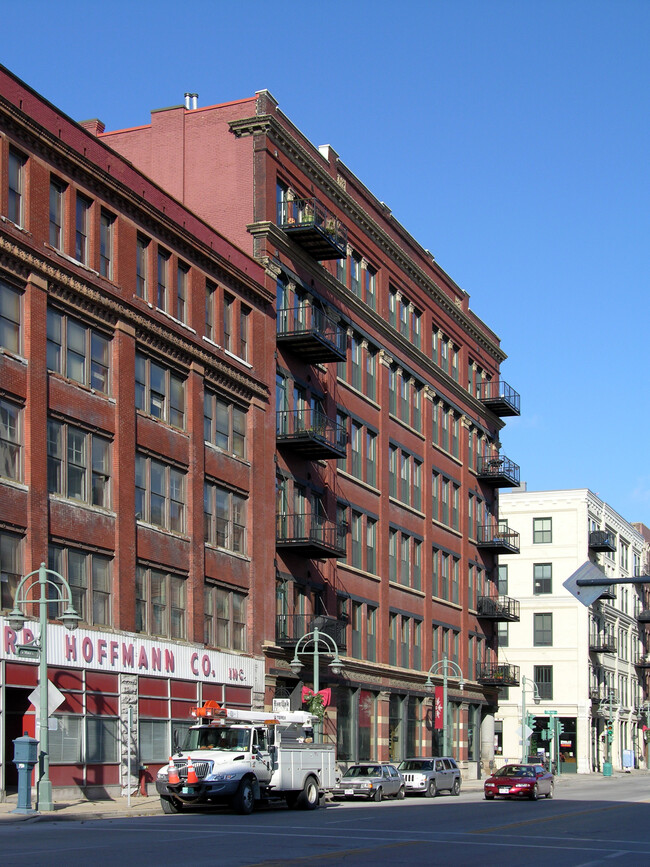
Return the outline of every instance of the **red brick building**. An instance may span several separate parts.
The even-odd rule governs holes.
[[[497,664],[497,623],[518,618],[517,604],[498,583],[498,553],[517,551],[518,534],[498,522],[498,488],[519,483],[519,467],[500,452],[499,436],[504,416],[519,414],[519,395],[500,379],[499,367],[505,357],[496,334],[470,311],[468,296],[328,147],[314,147],[284,115],[266,90],[252,98],[204,108],[179,106],[152,112],[150,125],[98,135],[207,222],[230,237],[264,266],[266,295],[277,298],[275,468],[269,455],[266,472],[275,474],[275,629],[265,620],[267,704],[275,696],[291,695],[313,676],[308,665],[297,678],[288,665],[301,637],[318,626],[336,639],[345,661],[342,676],[327,674],[326,658],[320,660],[321,682],[333,687],[333,706],[327,718],[327,734],[337,740],[339,760],[400,758],[441,749],[440,732],[432,728],[431,699],[424,688],[429,669],[440,686],[445,668],[449,676],[448,747],[472,771],[493,757],[493,715],[499,686],[518,683],[517,667]]]
[[[127,785],[127,756],[148,765],[151,773],[168,757],[173,726],[187,724],[190,705],[208,697],[249,708],[264,701],[264,643],[275,631],[272,564],[275,553],[273,502],[275,294],[268,291],[263,266],[133,167],[96,136],[97,122],[79,126],[0,66],[0,551],[2,612],[12,609],[19,579],[44,563],[69,581],[83,627],[70,634],[57,622],[49,626],[49,677],[64,695],[50,730],[51,778],[55,786],[80,788],[90,793],[114,792]],[[16,784],[12,740],[26,731],[35,734],[34,714],[28,697],[37,682],[37,664],[20,658],[17,647],[39,631],[31,620],[18,636],[0,616],[0,790]]]

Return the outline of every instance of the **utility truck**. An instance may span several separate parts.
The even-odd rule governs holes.
[[[336,769],[334,745],[313,743],[314,716],[304,711],[290,711],[278,713],[230,709],[208,700],[203,706],[191,710],[197,722],[189,727],[182,747],[176,747],[168,765],[159,771],[156,782],[163,813],[179,813],[186,805],[204,803],[229,803],[237,813],[250,814],[258,802],[283,799],[290,808],[312,810],[319,806],[320,797],[335,786]]]

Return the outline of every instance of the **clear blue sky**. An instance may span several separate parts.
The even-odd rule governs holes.
[[[470,295],[472,309],[498,333],[508,357],[502,375],[522,396],[522,415],[503,430],[503,452],[518,463],[530,489],[589,487],[628,519],[650,523],[650,470],[646,461],[650,413],[645,370],[647,366],[650,113],[648,109],[650,0],[340,0],[317,3],[276,0],[83,2],[22,0],[3,9],[4,41],[1,62],[75,120],[99,117],[109,130],[149,122],[150,110],[182,102],[184,91],[199,92],[199,106],[245,97],[264,87],[273,93],[282,109],[315,144],[331,143],[341,158]]]

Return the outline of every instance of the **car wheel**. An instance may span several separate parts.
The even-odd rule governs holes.
[[[437,788],[435,780],[431,779],[428,784],[427,788],[425,792],[425,797],[432,798],[436,796],[437,792]]]
[[[461,787],[461,783],[459,778],[455,778],[451,791],[451,795],[458,796],[460,793]]]
[[[538,800],[539,795],[539,791],[538,786],[536,783],[531,791],[530,798],[530,800],[534,801]]]
[[[494,800],[494,796],[495,797],[493,794],[489,794],[485,793],[484,795],[484,799],[487,800]]]
[[[403,800],[405,797],[405,787],[401,786],[396,795],[396,799]]]
[[[175,799],[161,796],[161,805],[163,813],[168,814],[175,814],[180,813],[183,809],[184,805],[182,802]]]
[[[298,809],[307,810],[314,810],[318,808],[319,804],[319,792],[317,782],[314,777],[310,776],[305,781],[303,789],[298,796],[296,804]]]
[[[238,814],[248,815],[253,812],[254,806],[254,791],[252,783],[249,779],[244,779],[240,784],[238,789],[232,801],[233,808]]]
[[[377,788],[374,792],[374,794],[370,797],[376,802],[381,802],[382,798],[382,790],[381,788]]]
[[[549,791],[550,792],[546,793],[546,798],[551,800],[554,796],[554,785],[553,781],[551,781]]]

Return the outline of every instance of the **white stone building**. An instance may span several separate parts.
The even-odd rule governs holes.
[[[587,773],[601,770],[608,757],[616,770],[626,766],[632,750],[634,765],[644,764],[644,745],[641,710],[645,699],[642,688],[647,661],[643,621],[643,593],[641,585],[619,585],[587,608],[562,586],[564,581],[588,559],[598,564],[609,577],[629,577],[640,574],[645,542],[641,533],[588,489],[541,491],[518,490],[504,494],[500,500],[500,518],[520,534],[520,554],[500,557],[500,592],[520,600],[520,621],[500,624],[499,662],[520,666],[520,685],[502,691],[496,718],[497,751],[507,760],[521,760],[523,752],[519,728],[522,723],[522,692],[525,688],[525,711],[532,714],[529,756],[547,751],[549,760],[559,762],[561,773]],[[553,716],[560,721],[563,729],[558,736],[549,738]],[[612,731],[609,757],[607,731],[610,719]]]

